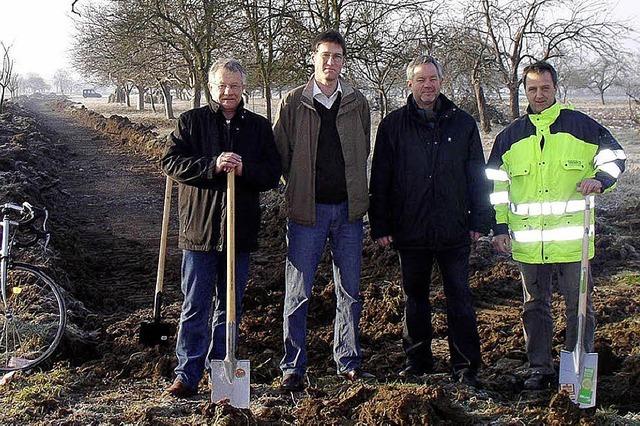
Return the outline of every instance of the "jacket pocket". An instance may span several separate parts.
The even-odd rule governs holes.
[[[509,169],[509,173],[510,177],[526,176],[530,174],[531,170],[531,164],[529,163],[519,163],[512,165]]]

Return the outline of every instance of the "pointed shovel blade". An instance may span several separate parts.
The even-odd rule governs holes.
[[[228,361],[218,360],[211,361],[210,372],[210,379],[212,388],[211,399],[214,403],[226,402],[236,408],[249,408],[250,398],[250,360],[237,360],[232,376],[228,378]]]
[[[581,408],[589,408],[595,406],[596,399],[597,377],[598,357],[598,353],[584,353],[582,358],[579,362],[577,372],[574,361],[574,352],[563,350],[560,355],[559,386],[559,391],[566,391],[569,395],[572,401],[577,404]]]

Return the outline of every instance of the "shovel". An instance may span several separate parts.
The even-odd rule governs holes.
[[[163,214],[160,243],[159,255],[153,311],[153,322],[143,322],[140,327],[139,338],[140,343],[149,346],[155,345],[166,342],[175,331],[175,326],[171,324],[162,322],[160,318],[161,312],[166,251],[172,191],[172,180],[167,175],[165,190]]]
[[[572,401],[582,408],[589,408],[595,406],[597,381],[598,353],[585,353],[584,340],[589,270],[588,256],[589,248],[589,240],[591,197],[585,195],[584,226],[584,231],[582,245],[582,252],[578,310],[578,324],[576,345],[573,351],[562,350],[560,355],[559,382],[559,390],[568,392]]]
[[[211,381],[212,391],[211,398],[213,403],[227,402],[232,406],[238,408],[249,408],[250,394],[250,360],[237,360],[235,355],[236,345],[236,303],[235,280],[235,176],[233,170],[227,174],[227,213],[226,220],[227,242],[227,251],[226,276],[227,280],[226,297],[226,355],[224,360],[212,360],[211,365]]]

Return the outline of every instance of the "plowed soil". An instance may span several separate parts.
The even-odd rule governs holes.
[[[336,376],[331,352],[335,298],[329,257],[326,253],[316,279],[309,320],[309,368],[305,392],[280,394],[278,365],[282,352],[282,306],[284,291],[285,221],[281,194],[276,191],[264,194],[261,248],[252,256],[252,269],[244,302],[239,358],[251,359],[252,404],[249,411],[210,403],[206,377],[197,396],[181,401],[162,393],[172,380],[175,339],[160,347],[146,347],[137,342],[140,323],[150,320],[158,252],[164,185],[157,161],[162,144],[146,126],[132,124],[122,118],[105,120],[51,98],[23,99],[0,117],[0,202],[28,200],[51,209],[53,227],[52,254],[34,258],[47,266],[66,291],[70,317],[67,335],[51,363],[36,371],[18,373],[0,387],[0,422],[8,424],[323,424],[578,424],[640,424],[640,183],[638,131],[625,117],[625,108],[587,109],[618,136],[629,155],[628,168],[615,192],[600,198],[597,210],[597,257],[592,265],[597,287],[595,298],[598,326],[595,343],[600,363],[597,410],[578,410],[566,397],[552,389],[538,392],[522,391],[527,366],[520,317],[522,292],[516,265],[509,259],[495,254],[487,237],[472,246],[471,281],[478,317],[484,365],[480,373],[481,388],[475,389],[451,381],[447,363],[445,300],[437,270],[434,274],[433,303],[435,373],[412,383],[397,380],[404,358],[401,344],[403,299],[396,253],[378,248],[366,237],[361,289],[364,302],[361,326],[365,368],[378,378],[372,383],[346,384]],[[162,320],[176,325],[180,309],[180,253],[176,247],[177,222],[173,207]],[[555,321],[554,350],[557,359],[564,338],[563,302],[557,297],[552,304]]]

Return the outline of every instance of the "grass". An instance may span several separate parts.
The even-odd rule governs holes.
[[[631,286],[640,286],[640,273],[634,272],[625,272],[625,273],[619,276],[616,281],[620,284]]]
[[[54,410],[58,407],[61,398],[65,393],[68,383],[72,383],[71,372],[68,365],[58,365],[53,369],[49,371],[36,372],[32,374],[21,372],[17,372],[9,383],[4,389],[0,389],[1,394],[0,399],[0,420],[14,422],[18,421],[23,422]]]

